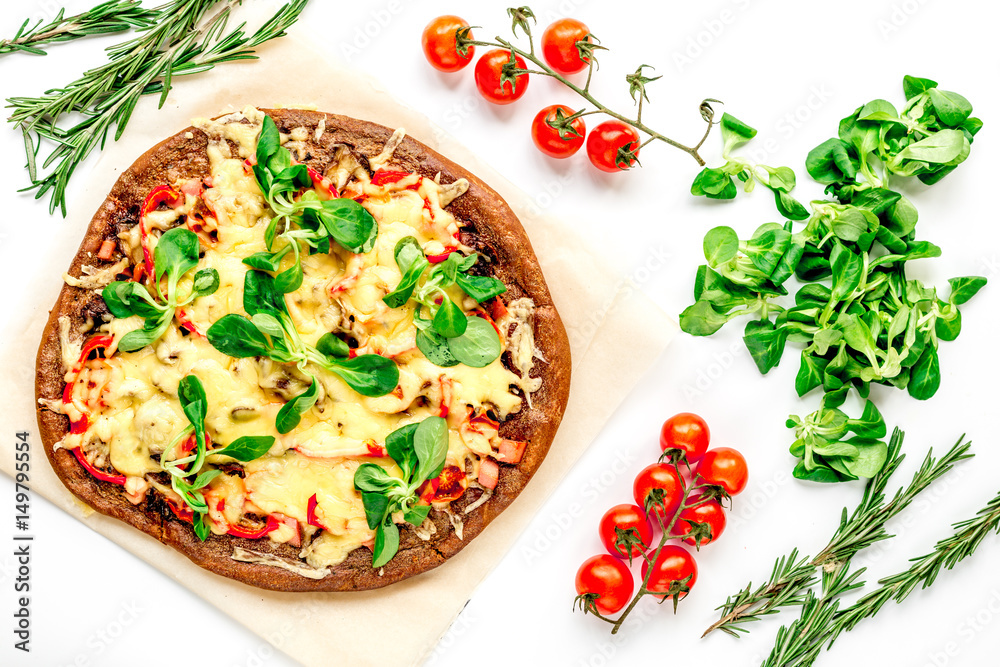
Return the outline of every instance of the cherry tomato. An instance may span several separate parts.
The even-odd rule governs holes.
[[[528,85],[529,79],[528,74],[521,74],[516,77],[513,87],[510,81],[501,82],[503,66],[509,62],[511,53],[502,49],[494,49],[484,54],[477,62],[475,68],[475,78],[478,89],[485,99],[495,104],[502,105],[511,103],[523,96]],[[517,67],[522,69],[526,67],[523,58],[515,55],[515,62]]]
[[[655,463],[644,468],[636,477],[633,487],[633,493],[636,504],[643,508],[651,508],[646,511],[656,511],[662,518],[664,523],[668,522],[681,503],[683,490],[682,482],[673,466],[665,463]]]
[[[638,556],[650,547],[653,537],[652,527],[648,518],[642,508],[629,504],[621,504],[613,507],[605,513],[600,522],[599,529],[600,538],[610,554],[618,557],[629,558]],[[633,528],[642,543],[642,547],[633,543],[629,549],[620,549],[616,544],[619,532],[628,531]]]
[[[603,614],[612,614],[622,609],[629,601],[633,593],[634,583],[631,572],[622,561],[607,554],[603,554],[589,558],[583,563],[576,575],[576,592],[581,595],[597,595],[594,601],[598,610]]]
[[[748,479],[748,469],[744,457],[734,449],[726,447],[721,447],[708,450],[699,463],[695,473],[706,483],[721,486],[729,495],[735,495],[739,493],[746,487]]]
[[[724,531],[726,524],[726,516],[722,506],[717,500],[711,500],[699,505],[682,510],[672,532],[678,536],[692,532],[692,523],[705,525],[696,528],[698,547],[704,546],[716,540]],[[695,545],[696,541],[695,537],[688,537],[683,540],[686,544]]]
[[[648,590],[655,593],[663,593],[661,599],[672,598],[676,601],[682,599],[693,586],[697,578],[697,565],[691,554],[682,547],[675,545],[667,545],[662,548],[653,565],[653,570],[646,584]],[[649,568],[649,562],[644,560],[642,568],[642,576],[644,581]]]
[[[547,121],[550,120],[555,121],[558,110],[565,117],[571,116],[575,111],[565,106],[556,104],[542,109],[533,120],[531,130],[533,141],[540,151],[554,158],[566,158],[576,153],[583,144],[586,131],[585,123],[582,118],[575,118],[570,125],[577,133],[574,134],[568,130],[563,130],[564,136],[560,137],[560,131],[550,126]]]
[[[708,448],[710,437],[710,431],[705,421],[698,415],[685,412],[673,416],[666,420],[661,428],[660,441],[661,449],[665,452],[672,450],[679,450],[683,452],[688,463],[692,465],[701,459]]]
[[[580,71],[589,65],[589,60],[582,60],[575,42],[587,40],[590,31],[586,25],[576,19],[566,18],[556,21],[547,27],[542,36],[541,45],[544,58],[553,69],[562,74],[572,74]]]
[[[639,136],[636,130],[622,122],[614,120],[601,123],[591,131],[587,139],[587,151],[589,159],[595,167],[607,172],[617,172],[631,167],[635,160],[631,158],[626,166],[624,159],[619,166],[618,159],[618,150],[623,147],[628,147],[638,156]]]
[[[456,48],[456,31],[469,25],[465,20],[453,15],[446,15],[435,18],[425,27],[422,37],[422,45],[424,53],[429,63],[436,69],[446,72],[455,72],[461,70],[470,63],[474,55],[475,47],[470,45],[466,55],[459,54]],[[469,38],[473,37],[470,31]]]

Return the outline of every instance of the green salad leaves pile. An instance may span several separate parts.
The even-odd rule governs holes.
[[[813,201],[804,227],[797,230],[792,220],[761,225],[749,239],[741,240],[734,229],[718,226],[707,233],[704,240],[705,265],[698,268],[694,291],[695,303],[681,313],[681,328],[692,335],[710,335],[734,318],[754,314],[744,329],[744,343],[762,374],[779,364],[788,341],[802,345],[795,388],[800,397],[820,388],[823,393],[819,409],[804,418],[793,416],[787,422],[797,436],[790,450],[799,460],[794,472],[798,478],[829,483],[872,476],[884,465],[886,428],[880,412],[869,399],[861,416],[853,419],[841,410],[851,390],[866,400],[872,383],[898,387],[920,401],[932,397],[941,383],[938,342],[956,340],[962,325],[960,308],[986,284],[986,278],[972,276],[952,278],[946,294],[907,275],[907,261],[940,256],[940,247],[916,237],[917,210],[905,196],[890,188],[890,178],[915,176],[928,185],[937,182],[965,160],[982,122],[971,116],[972,107],[962,95],[939,90],[934,81],[906,76],[903,87],[908,101],[899,113],[887,100],[873,100],[840,122],[838,136],[810,151],[806,164],[810,176],[825,185],[833,200]],[[790,304],[788,280],[794,276],[800,285]]]

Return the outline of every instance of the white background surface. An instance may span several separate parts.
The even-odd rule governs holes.
[[[853,507],[862,490],[858,484],[821,487],[792,480],[785,415],[811,413],[818,399],[794,397],[795,348],[768,377],[759,376],[740,342],[741,323],[707,339],[678,336],[549,500],[499,567],[485,580],[431,659],[433,665],[551,664],[595,667],[669,658],[751,667],[766,655],[780,622],[794,620],[791,612],[755,625],[747,639],[698,638],[727,594],[767,577],[774,560],[795,545],[812,554],[828,540],[846,503]],[[893,524],[899,537],[861,558],[874,578],[896,572],[948,533],[948,523],[970,516],[998,491],[996,442],[998,287],[1000,233],[995,202],[1000,60],[994,29],[998,12],[991,3],[901,1],[819,3],[731,0],[681,4],[565,0],[533,3],[541,31],[552,19],[569,14],[586,22],[608,48],[593,88],[598,98],[620,111],[631,107],[623,77],[641,63],[653,64],[664,78],[650,86],[646,123],[686,143],[701,135],[697,104],[705,96],[723,99],[729,111],[761,131],[749,148],[762,163],[795,167],[800,183],[794,194],[803,201],[822,195],[801,166],[808,150],[835,133],[838,120],[872,98],[883,97],[901,106],[903,74],[929,77],[966,96],[985,123],[968,161],[937,186],[900,185],[920,211],[919,235],[943,247],[944,257],[915,264],[913,274],[942,287],[952,275],[988,275],[992,282],[963,311],[965,328],[958,342],[941,345],[942,389],[929,403],[917,403],[901,392],[876,386],[872,392],[888,421],[908,431],[900,483],[931,445],[941,452],[967,431],[978,454]],[[333,3],[313,0],[300,25],[336,57],[379,77],[390,92],[477,151],[549,213],[568,221],[622,266],[621,275],[674,315],[688,305],[704,232],[720,223],[734,226],[743,238],[776,215],[767,191],[722,204],[695,200],[687,192],[697,167],[687,155],[660,145],[643,149],[641,170],[607,176],[591,168],[582,153],[562,163],[541,156],[530,143],[529,122],[543,105],[578,102],[551,81],[536,79],[518,105],[490,107],[475,92],[471,66],[458,75],[440,75],[423,61],[418,38],[427,21],[441,13],[458,13],[477,26],[476,36],[509,35],[504,2]],[[36,534],[32,573],[33,650],[29,658],[13,650],[14,564],[10,548],[0,544],[0,664],[60,666],[200,663],[230,666],[282,666],[294,663],[173,581],[36,497],[31,518]],[[615,639],[601,621],[570,612],[574,572],[586,557],[601,552],[595,525],[608,506],[630,501],[632,476],[658,455],[657,431],[665,417],[685,409],[701,413],[710,423],[714,443],[742,449],[751,465],[751,486],[737,498],[726,534],[698,556],[699,582],[676,616],[648,600]],[[937,583],[843,637],[819,665],[993,665],[1000,645],[1000,541],[991,535],[974,559],[943,575]],[[0,132],[0,181],[4,214],[0,222],[0,313],[50,307],[19,287],[57,278],[65,267],[39,265],[31,249],[59,234],[82,235],[18,189],[26,183],[20,135],[8,128]],[[119,38],[55,46],[46,58],[17,55],[0,58],[0,96],[35,95],[101,62],[100,49]],[[51,17],[59,5],[47,0],[9,5],[0,20],[0,35],[11,35],[26,15]],[[0,542],[13,535],[13,484],[5,477],[0,482]],[[86,164],[68,191],[71,210],[86,179]],[[2,437],[7,438],[36,425],[4,423]],[[717,134],[708,141],[708,163],[719,164]],[[17,319],[4,316],[4,331],[17,331]],[[393,625],[409,619],[387,619],[386,641]],[[70,14],[89,4],[72,0]],[[225,65],[207,76],[225,77]],[[34,465],[46,465],[37,447]]]

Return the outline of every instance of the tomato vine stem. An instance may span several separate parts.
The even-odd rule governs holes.
[[[647,565],[645,574],[630,602],[616,619],[602,614],[591,608],[585,611],[612,625],[611,634],[616,634],[640,600],[647,595],[661,596],[661,602],[672,596],[659,592],[648,590],[648,583],[653,571],[653,565],[669,540],[694,536],[697,543],[698,538],[691,533],[676,535],[672,534],[674,528],[681,515],[685,510],[697,507],[713,500],[715,496],[711,494],[700,496],[691,501],[691,497],[694,493],[703,489],[716,488],[708,484],[694,484],[690,486],[685,482],[680,470],[680,459],[671,462],[678,477],[681,481],[681,491],[683,499],[671,516],[669,523],[665,524],[663,515],[653,507],[652,512],[661,530],[661,537],[655,551],[641,554]],[[685,584],[688,580],[683,580],[678,583]],[[675,598],[675,608],[677,601],[681,598]]]
[[[609,108],[601,103],[591,94],[589,89],[596,59],[591,58],[586,83],[582,88],[554,70],[535,54],[533,40],[529,32],[528,37],[530,46],[528,51],[519,48],[509,41],[497,36],[495,42],[476,40],[459,35],[458,39],[463,46],[473,45],[491,48],[501,48],[525,59],[540,68],[539,70],[516,69],[516,74],[536,74],[556,79],[594,106],[596,110],[585,113],[602,113],[620,121],[650,137],[642,146],[653,140],[661,141],[690,155],[702,167],[706,163],[698,152],[709,135],[714,122],[714,114],[707,100],[703,100],[700,104],[701,115],[708,125],[700,141],[694,146],[685,145],[654,130],[641,121],[642,100],[640,95],[636,118],[632,119]]]

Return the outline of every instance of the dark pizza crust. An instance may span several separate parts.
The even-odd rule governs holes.
[[[44,449],[56,473],[71,492],[101,513],[120,519],[182,552],[195,563],[211,571],[257,587],[281,591],[346,591],[378,588],[434,568],[461,550],[512,502],[539,467],[553,439],[568,398],[571,365],[568,339],[527,237],[516,216],[496,192],[469,172],[407,135],[387,168],[411,171],[432,178],[440,171],[442,184],[465,177],[470,189],[451,204],[449,210],[464,224],[462,240],[491,260],[489,272],[507,284],[506,303],[525,296],[535,301],[535,342],[546,361],[537,361],[533,372],[544,379],[540,389],[532,395],[532,409],[526,404],[499,427],[502,437],[529,442],[523,460],[516,466],[502,464],[498,485],[490,499],[467,516],[460,513],[482,493],[473,488],[451,506],[464,522],[463,540],[458,538],[444,512],[431,512],[437,532],[427,541],[419,539],[408,525],[402,529],[399,553],[379,572],[371,568],[371,551],[358,547],[324,579],[313,580],[277,567],[235,561],[230,557],[235,546],[299,562],[297,548],[259,540],[211,535],[204,544],[151,493],[136,507],[124,497],[121,487],[95,479],[80,466],[71,452],[53,447],[69,430],[69,418],[38,406],[37,415]],[[147,151],[120,177],[92,221],[68,273],[80,276],[82,264],[101,266],[120,260],[120,253],[105,263],[94,255],[104,241],[135,224],[145,196],[155,185],[209,175],[206,134],[191,126]],[[312,130],[325,117],[325,131],[318,143],[312,142],[305,162],[322,173],[329,164],[335,144],[347,144],[361,161],[379,154],[392,133],[389,128],[352,118],[304,110],[265,110],[284,133],[301,125]],[[37,357],[36,397],[57,400],[65,387],[58,332],[58,316],[69,316],[73,333],[79,331],[89,317],[103,311],[103,302],[94,292],[64,285],[46,326]]]

